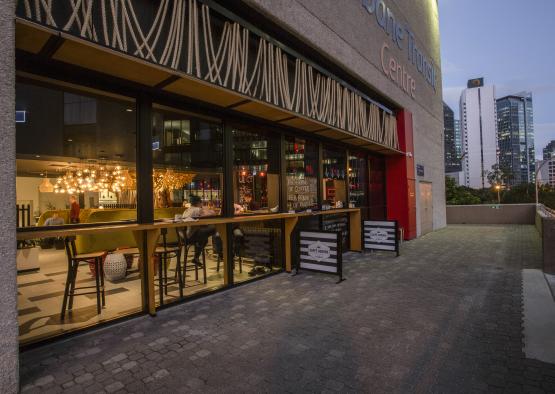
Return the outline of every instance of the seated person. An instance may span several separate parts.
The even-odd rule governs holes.
[[[252,211],[256,211],[261,209],[260,204],[259,204],[254,200],[252,195],[250,194],[246,194],[244,197],[245,204],[247,208],[247,210]]]
[[[45,220],[44,225],[47,226],[53,226],[66,224],[63,218],[59,216],[59,213],[57,212],[53,212],[52,216],[49,218]]]
[[[187,226],[186,237],[188,242],[194,244],[195,248],[193,263],[199,266],[201,265],[199,258],[203,250],[208,242],[208,238],[216,233],[216,228],[212,225],[205,226]],[[182,219],[191,218],[198,218],[204,216],[211,216],[215,214],[214,211],[207,207],[202,207],[202,202],[200,197],[193,195],[190,199],[190,207],[183,212]]]

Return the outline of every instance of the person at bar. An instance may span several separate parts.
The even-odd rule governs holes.
[[[201,265],[199,257],[207,244],[209,237],[215,234],[217,229],[212,225],[208,225],[206,226],[188,226],[186,232],[187,241],[195,246],[195,251],[193,261],[197,266]],[[216,213],[207,207],[203,207],[201,198],[193,194],[190,198],[190,207],[185,210],[182,216],[182,219],[193,218],[197,218],[205,216],[212,216]]]
[[[79,204],[75,195],[71,195],[73,196],[70,196],[70,223],[75,224],[79,223],[80,219],[79,218],[80,208]]]

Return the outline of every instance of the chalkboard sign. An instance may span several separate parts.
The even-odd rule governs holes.
[[[348,249],[349,243],[349,220],[347,214],[331,214],[329,215],[322,215],[322,230],[327,231],[336,232],[341,231],[342,235],[342,246],[344,249]]]
[[[399,256],[399,252],[398,225],[397,221],[364,221],[364,248],[368,250],[383,250],[396,252],[397,256]]]
[[[299,241],[298,245],[299,257],[297,267],[297,274],[300,268],[319,272],[335,274],[339,276],[339,281],[343,281],[342,272],[342,259],[341,232],[315,231],[299,231]]]

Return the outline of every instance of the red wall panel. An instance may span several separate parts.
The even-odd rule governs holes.
[[[404,229],[404,239],[408,240],[416,237],[416,194],[415,170],[413,152],[413,131],[412,114],[406,110],[400,110],[397,115],[397,126],[400,150],[407,153],[407,155],[399,155],[386,157],[386,188],[387,214],[388,220],[397,220],[399,223],[399,227]]]

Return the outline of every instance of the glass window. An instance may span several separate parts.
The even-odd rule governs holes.
[[[51,226],[84,223],[136,220],[136,188],[135,175],[136,145],[135,104],[133,100],[89,90],[70,90],[52,85],[40,85],[29,82],[18,82],[16,86],[16,110],[26,112],[25,121],[16,123],[17,179],[17,227],[40,226]]]
[[[372,220],[383,220],[386,218],[385,181],[385,160],[383,157],[373,156],[369,156],[369,163],[369,218]]]
[[[220,122],[216,119],[203,118],[177,109],[153,105],[153,133],[152,138],[154,203],[155,207],[154,216],[155,220],[173,219],[177,215],[184,217],[209,217],[221,214],[223,177],[223,130]],[[193,227],[171,228],[162,232],[155,254],[155,280],[156,292],[155,297],[157,305],[167,304],[198,293],[207,292],[224,286],[223,246],[221,238],[212,224]],[[181,275],[183,286],[178,282]]]
[[[234,175],[233,182],[235,214],[274,212],[279,211],[279,198],[280,194],[279,169],[280,140],[278,135],[256,131],[247,131],[243,129],[233,129],[233,147]]]
[[[18,227],[41,226],[62,226],[71,223],[109,222],[136,219],[135,159],[136,155],[135,104],[133,100],[96,91],[35,83],[28,80],[16,83],[16,110],[27,114],[16,126],[16,188]],[[72,237],[50,237],[17,242],[18,313],[20,342],[26,344],[142,311],[141,284],[138,253],[132,231],[100,232]],[[88,258],[80,258],[85,253]]]
[[[349,177],[349,208],[365,208],[368,206],[367,197],[368,180],[366,158],[366,154],[351,154],[349,158],[348,179]]]
[[[238,224],[234,227],[233,234],[234,282],[237,283],[243,282],[281,270],[284,262],[282,253],[281,224],[281,220],[268,220]]]
[[[346,207],[347,198],[346,197],[346,156],[345,151],[335,150],[330,148],[324,147],[322,160],[323,164],[323,203],[322,202],[323,207],[340,208]]]
[[[292,137],[286,137],[286,147],[285,151],[286,169],[287,199],[287,206],[288,210],[318,209],[318,146],[316,143]]]
[[[200,198],[203,216],[220,215],[222,206],[223,148],[223,133],[221,124],[218,120],[200,118],[185,112],[161,106],[155,105],[153,111],[153,135],[152,139],[153,161],[153,173],[155,212],[155,219],[172,218],[177,214],[182,214],[196,197]]]

